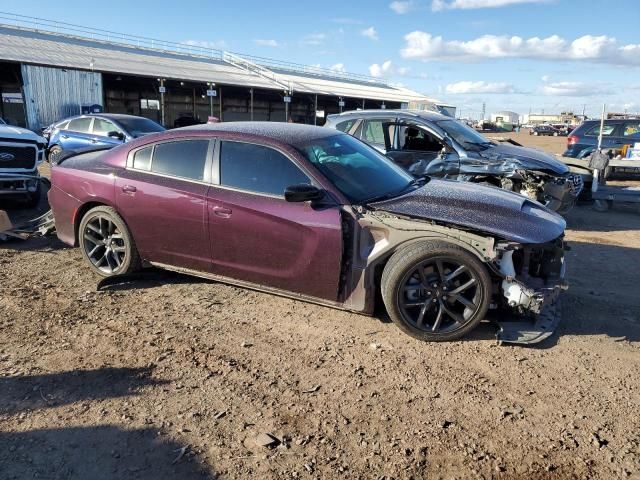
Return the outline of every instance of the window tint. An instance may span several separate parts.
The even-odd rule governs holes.
[[[220,164],[222,185],[255,192],[282,196],[287,186],[298,184],[307,184],[311,183],[308,177],[284,155],[277,151],[267,147],[245,143],[231,142],[225,142],[221,143]]]
[[[609,136],[613,135],[616,125],[614,124],[605,124],[603,130],[603,136]],[[600,125],[598,124],[586,133],[586,135],[593,136],[599,136],[600,132]]]
[[[629,137],[635,139],[640,139],[640,122],[636,121],[637,122],[633,122],[625,123],[623,128],[622,135],[625,137]]]
[[[356,120],[347,120],[349,121],[344,121],[337,124],[336,125],[336,129],[343,132],[348,132],[352,127],[355,124]]]
[[[150,170],[151,162],[151,158],[153,147],[151,146],[142,149],[135,152],[133,159],[133,168],[143,170]]]
[[[68,125],[67,130],[83,133],[88,133],[91,125],[92,118],[76,118],[78,119],[71,120]]]
[[[155,146],[151,168],[153,172],[179,177],[201,181],[204,179],[204,170],[209,144],[209,140],[183,140],[179,141],[158,144]]]
[[[385,140],[383,128],[383,120],[373,120],[371,121],[366,121],[362,133],[362,139],[367,142],[376,144],[385,145]]]
[[[96,135],[107,136],[108,132],[119,131],[119,130],[112,122],[95,117],[93,127],[93,133]]]

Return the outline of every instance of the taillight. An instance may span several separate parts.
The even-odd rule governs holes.
[[[579,137],[574,135],[570,135],[567,139],[567,145],[570,146],[575,144],[578,143],[579,139]]]

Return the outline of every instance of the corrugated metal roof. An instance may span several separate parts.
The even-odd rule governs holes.
[[[126,74],[191,81],[206,82],[278,90],[282,88],[268,79],[213,57],[177,53],[126,45],[117,43],[6,25],[0,25],[0,59],[24,63],[89,70],[112,73]],[[363,80],[331,78],[315,73],[305,74],[292,70],[272,68],[280,80],[291,84],[294,92],[299,92],[396,102],[429,101],[427,97],[410,90],[380,83],[374,83]]]

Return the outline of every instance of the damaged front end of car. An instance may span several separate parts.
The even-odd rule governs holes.
[[[499,281],[496,287],[495,306],[501,313],[498,323],[499,327],[497,338],[499,342],[532,344],[540,342],[552,335],[560,321],[559,300],[561,292],[569,288],[565,278],[566,270],[564,254],[568,247],[561,236],[554,241],[542,244],[526,245],[510,242],[498,242],[495,247],[494,274],[498,276]]]

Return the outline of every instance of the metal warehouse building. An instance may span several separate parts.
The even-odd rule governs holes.
[[[428,105],[438,103],[425,96],[371,77],[344,73],[263,58],[234,54],[214,49],[155,40],[16,15],[0,13],[0,115],[12,123],[36,130],[62,118],[77,114],[93,105],[100,105],[106,112],[142,115],[172,128],[179,117],[194,117],[203,122],[211,115],[223,121],[246,120],[290,121],[322,125],[327,114],[359,108],[404,108],[410,103]]]

